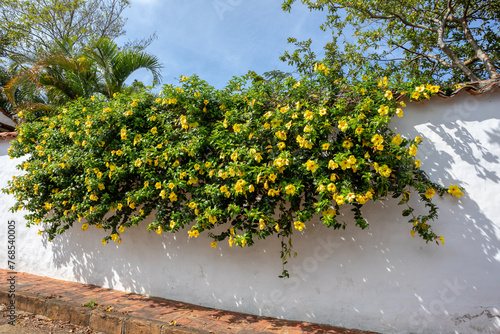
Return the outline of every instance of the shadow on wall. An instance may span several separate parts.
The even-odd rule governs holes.
[[[448,242],[445,247],[452,247],[453,258],[447,259],[456,261],[456,273],[445,271],[449,278],[444,283],[436,298],[422,301],[419,324],[430,324],[429,317],[437,313],[451,316],[456,326],[470,330],[477,323],[478,332],[495,333],[500,330],[500,315],[499,306],[500,294],[496,288],[495,277],[500,277],[500,217],[498,207],[500,200],[498,189],[500,166],[500,107],[500,94],[484,94],[478,97],[465,94],[454,99],[451,105],[449,100],[434,102],[433,109],[429,109],[429,101],[413,109],[410,117],[415,128],[402,133],[411,137],[419,135],[425,138],[417,156],[421,158],[423,168],[431,178],[446,186],[456,184],[465,187],[465,196],[460,199],[457,206],[452,205],[455,199],[447,197],[440,201],[440,218],[433,226],[440,229]],[[449,314],[448,309],[464,302],[465,294],[473,296],[477,303],[466,305],[476,309],[476,313],[466,314]],[[406,127],[400,124],[401,130]]]
[[[54,263],[60,267],[72,267],[76,279],[92,284],[187,301],[199,301],[204,305],[257,314],[393,333],[452,333],[456,331],[494,333],[500,332],[500,293],[497,288],[500,275],[500,213],[497,207],[500,199],[496,192],[500,178],[500,113],[492,106],[479,110],[478,97],[456,97],[455,106],[446,101],[433,103],[434,111],[427,103],[405,114],[403,121],[395,121],[398,132],[411,137],[419,134],[426,139],[419,149],[423,167],[432,179],[444,185],[457,184],[466,187],[465,196],[458,200],[449,196],[435,200],[440,208],[439,220],[432,223],[435,232],[445,236],[446,246],[427,245],[417,238],[411,238],[409,224],[394,200],[367,204],[363,210],[371,226],[364,231],[354,226],[349,210],[344,210],[344,218],[348,225],[345,231],[328,230],[317,221],[308,225],[304,233],[295,232],[293,245],[299,256],[289,260],[290,280],[277,279],[279,268],[265,268],[279,263],[279,247],[263,248],[261,241],[249,249],[233,250],[224,245],[213,251],[207,244],[207,240],[187,240],[183,234],[159,237],[154,233],[130,230],[124,234],[125,241],[119,246],[112,243],[104,247],[100,244],[101,230],[81,232],[77,224],[53,243]],[[496,97],[486,96],[497,104],[500,97],[497,93]],[[451,112],[439,112],[446,106]],[[144,230],[147,223],[135,228]],[[274,262],[262,260],[272,257]]]
[[[54,262],[58,268],[71,267],[75,278],[81,282],[122,290],[145,294],[149,294],[154,288],[154,283],[149,280],[154,279],[159,268],[166,270],[170,269],[170,263],[178,260],[180,246],[175,244],[175,236],[160,239],[154,234],[149,235],[143,231],[137,231],[144,228],[147,224],[141,224],[126,231],[123,236],[124,240],[120,245],[111,241],[104,247],[100,241],[107,233],[92,227],[84,233],[79,229],[80,223],[75,223],[73,228],[56,238],[52,245]],[[170,286],[180,283],[171,277],[162,283],[167,291]],[[147,244],[147,252],[144,252],[145,246]]]

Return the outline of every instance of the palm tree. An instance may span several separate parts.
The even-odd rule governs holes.
[[[12,103],[22,100],[24,103],[17,103],[17,109],[39,110],[45,113],[55,110],[54,107],[63,105],[69,101],[81,97],[88,97],[99,93],[109,98],[123,90],[127,79],[134,71],[144,68],[150,71],[156,83],[161,79],[160,70],[162,66],[157,57],[134,47],[119,48],[116,43],[108,38],[101,38],[82,49],[77,48],[72,37],[57,42],[53,48],[46,54],[35,59],[24,58],[12,60],[21,68],[5,87],[7,95]],[[24,95],[22,99],[15,98],[20,94]]]
[[[153,76],[154,83],[160,82],[161,78],[160,71],[162,67],[157,57],[136,48],[128,47],[121,50],[114,41],[108,38],[101,38],[90,45],[84,50],[84,54],[92,61],[97,68],[97,72],[99,77],[100,92],[111,99],[115,93],[119,93],[125,86],[125,82],[132,73],[139,69],[145,69],[150,71]]]

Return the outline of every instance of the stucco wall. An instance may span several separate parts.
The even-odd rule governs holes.
[[[213,249],[208,238],[187,239],[187,233],[159,235],[145,231],[145,223],[125,233],[122,244],[100,245],[101,231],[92,228],[84,233],[76,227],[50,243],[38,236],[36,228],[26,229],[21,215],[7,212],[14,199],[0,193],[0,245],[6,245],[6,223],[9,218],[17,221],[18,270],[35,274],[179,300],[222,309],[392,333],[499,333],[500,328],[500,95],[498,91],[475,97],[465,93],[450,99],[435,98],[422,104],[417,103],[407,106],[403,119],[395,119],[393,125],[398,132],[408,136],[421,135],[425,140],[419,150],[422,166],[432,179],[445,185],[458,184],[466,188],[466,195],[460,199],[449,196],[435,200],[440,207],[439,220],[433,223],[435,232],[445,236],[446,246],[428,244],[410,235],[410,228],[395,200],[366,205],[364,211],[371,225],[369,229],[362,230],[350,224],[345,231],[334,231],[316,223],[307,225],[305,232],[294,235],[294,249],[299,255],[287,265],[292,278],[285,280],[278,278],[281,268],[278,239],[260,241],[251,248],[230,248],[225,244]],[[0,188],[17,172],[13,166],[17,162],[6,157],[7,141],[0,141]],[[6,247],[0,247],[0,268],[6,268]],[[349,222],[349,210],[344,217]]]

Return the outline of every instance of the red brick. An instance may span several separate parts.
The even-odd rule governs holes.
[[[134,317],[130,317],[125,320],[124,329],[124,334],[162,334],[162,328],[165,323],[163,322],[151,320],[144,318]]]
[[[94,330],[106,333],[107,334],[122,334],[122,329],[124,321],[126,317],[120,315],[102,311],[98,310],[94,310],[91,314],[90,319],[90,323],[89,327]]]

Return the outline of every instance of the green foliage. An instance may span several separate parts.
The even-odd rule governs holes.
[[[55,46],[42,57],[30,62],[28,67],[18,72],[8,83],[5,87],[7,93],[11,101],[17,101],[17,108],[27,110],[38,115],[45,115],[53,113],[55,108],[79,97],[88,97],[99,93],[109,98],[126,87],[125,82],[132,73],[139,69],[146,69],[152,73],[155,81],[159,81],[161,77],[160,73],[161,65],[158,58],[137,47],[132,46],[121,48],[113,41],[105,37],[91,42],[86,46],[82,48],[75,44],[76,38],[67,38],[56,42]],[[24,98],[18,99],[15,95],[21,93],[25,94]]]
[[[0,30],[2,34],[2,40],[8,41],[5,47],[10,56],[21,56],[39,55],[51,49],[55,41],[73,37],[77,37],[77,44],[81,46],[87,44],[90,40],[102,37],[116,38],[124,33],[123,28],[125,21],[120,15],[129,4],[129,0],[39,0],[35,1],[27,0],[2,0],[0,4]]]
[[[369,223],[363,218],[362,207],[366,202],[383,200],[389,196],[399,198],[411,223],[411,234],[416,233],[427,242],[442,239],[432,231],[429,221],[437,218],[437,209],[431,199],[435,192],[442,196],[447,189],[430,181],[414,158],[421,138],[403,138],[388,127],[392,116],[403,116],[404,103],[395,98],[405,93],[415,100],[429,98],[440,87],[415,83],[396,88],[386,79],[367,78],[354,86],[336,80],[324,64],[316,64],[314,77],[304,77],[299,81],[290,77],[267,81],[253,74],[233,79],[225,90],[217,90],[196,77],[182,77],[180,86],[166,85],[158,96],[145,91],[135,94],[120,94],[110,100],[96,97],[74,100],[57,115],[23,123],[10,152],[11,157],[24,157],[25,161],[19,166],[25,173],[11,181],[5,192],[13,193],[18,198],[13,210],[27,209],[26,219],[29,225],[37,225],[50,240],[75,225],[85,230],[92,226],[104,230],[103,243],[126,240],[127,229],[153,215],[147,229],[160,234],[166,231],[174,233],[186,229],[188,236],[194,238],[205,231],[213,239],[212,246],[226,239],[231,247],[253,245],[256,240],[276,235],[282,238],[284,263],[291,255],[291,238],[294,232],[307,230],[307,222],[319,214],[324,225],[335,229],[344,228],[349,223],[337,218],[342,206],[354,211],[355,225],[365,229]],[[427,214],[414,215],[413,208],[408,206],[411,192],[428,210]],[[463,194],[458,187],[448,191],[457,196]]]
[[[82,305],[82,306],[91,308],[95,308],[99,305],[96,301],[96,299],[94,299],[90,301]]]
[[[332,42],[325,46],[326,58],[330,65],[340,65],[349,70],[349,77],[358,77],[367,70],[380,76],[389,75],[402,81],[414,78],[425,78],[433,82],[454,84],[459,82],[500,78],[499,70],[500,66],[500,3],[496,1],[467,1],[461,0],[439,1],[416,0],[378,1],[373,0],[363,1],[339,0],[332,1],[322,0],[315,1],[301,0],[312,10],[324,10],[328,12],[326,21],[321,25],[322,30],[332,30]],[[297,51],[283,55],[286,61],[293,62],[297,60],[297,52],[307,54],[301,45],[297,45]],[[296,0],[284,0],[282,6],[285,11],[290,11]],[[340,38],[344,38],[342,50],[338,47]],[[307,66],[311,60],[303,57]]]

